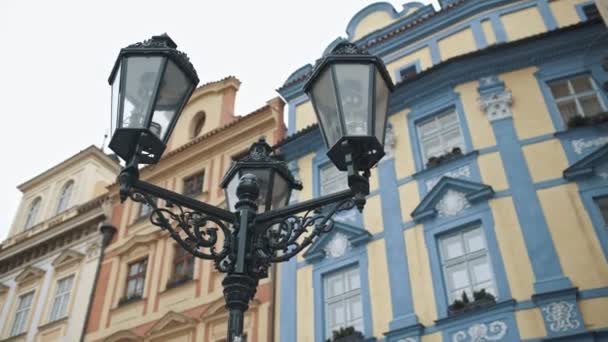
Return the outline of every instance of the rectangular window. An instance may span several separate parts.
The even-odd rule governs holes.
[[[331,338],[333,330],[338,330],[342,327],[347,327],[352,326],[358,331],[363,332],[363,313],[361,296],[360,291],[360,279],[358,267],[353,267],[324,276],[324,306],[326,318],[326,336]]]
[[[597,200],[596,202],[600,210],[604,223],[605,226],[608,230],[608,197],[604,197]]]
[[[598,87],[590,76],[585,75],[578,76],[563,80],[551,82],[549,84],[550,89],[560,113],[565,123],[568,123],[570,119],[576,116],[581,116],[585,117],[595,115],[605,111],[606,109],[599,95]]]
[[[10,336],[15,336],[20,334],[24,332],[25,330],[29,312],[31,307],[34,295],[34,291],[27,293],[20,296],[16,311],[14,320],[10,332]]]
[[[417,72],[417,68],[415,65],[411,65],[411,66],[399,70],[400,80],[401,81],[403,81],[413,77],[417,75],[418,71]]]
[[[194,266],[194,256],[186,251],[180,246],[175,246],[175,252],[173,262],[173,281],[188,280],[193,278]]]
[[[584,14],[587,19],[588,20],[592,20],[600,17],[599,11],[596,5],[596,4],[591,3],[593,4],[584,5],[582,9]]]
[[[147,258],[139,261],[132,263],[128,265],[127,284],[126,294],[125,298],[127,301],[133,299],[138,299],[143,297],[143,293],[144,289],[146,273],[147,263]]]
[[[74,278],[73,275],[62,279],[58,281],[52,307],[49,316],[49,322],[53,322],[66,316],[69,300]]]
[[[152,206],[149,205],[144,203],[140,203],[137,220],[141,220],[147,218],[151,213],[153,209]],[[155,200],[154,198],[155,202],[157,202],[156,198]]]
[[[183,191],[182,191],[185,196],[194,197],[202,193],[203,190],[204,172],[201,172],[183,179],[183,185]]]
[[[347,173],[339,170],[332,164],[330,163],[320,169],[320,181],[321,185],[320,190],[321,195],[331,194],[337,192],[348,189]]]
[[[423,162],[427,163],[431,157],[439,157],[449,153],[453,152],[454,148],[459,148],[461,152],[464,152],[465,145],[463,136],[457,114],[454,110],[451,110],[435,116],[430,119],[424,121],[417,124],[417,129],[420,139],[420,143]]]
[[[495,283],[492,270],[490,258],[488,253],[483,232],[481,226],[463,231],[440,238],[440,247],[441,261],[445,279],[448,298],[450,304],[457,299],[461,299],[463,292],[466,292],[468,298],[472,301],[474,297],[473,293],[483,289],[488,293],[496,296]]]

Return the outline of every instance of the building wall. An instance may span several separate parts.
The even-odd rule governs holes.
[[[227,317],[221,284],[223,276],[211,261],[195,258],[192,279],[172,287],[168,285],[173,280],[173,261],[177,244],[166,232],[151,224],[147,217],[139,217],[140,203],[129,200],[120,205],[116,200],[114,224],[118,229],[116,237],[106,250],[101,266],[92,308],[92,314],[87,326],[86,341],[224,341],[227,329]],[[204,171],[202,188],[196,199],[218,206],[225,206],[224,195],[220,183],[232,160],[248,150],[249,146],[263,136],[271,145],[283,138],[283,102],[277,98],[271,100],[262,108],[242,117],[233,117],[229,110],[234,105],[224,98],[240,84],[235,78],[230,77],[223,80],[206,84],[197,89],[179,120],[169,148],[159,163],[141,170],[141,179],[178,193],[184,193],[184,178]],[[245,329],[249,341],[271,341],[273,332],[272,317],[272,274],[269,278],[261,280],[255,297],[245,318]],[[128,264],[144,258],[148,259],[142,299],[125,302]],[[208,119],[200,134],[195,137],[189,133],[199,111],[205,111]],[[110,189],[110,196],[117,199],[119,190],[115,187]],[[218,251],[223,238],[220,230]],[[159,201],[159,207],[165,206],[164,201]],[[222,109],[226,115],[222,121]]]
[[[581,9],[586,1],[444,1],[442,11],[435,14],[431,8],[420,7],[413,13],[377,24],[379,16],[370,13],[387,10],[376,3],[356,14],[348,25],[349,39],[380,55],[397,84],[389,109],[390,138],[385,145],[388,154],[372,172],[377,177],[362,215],[345,215],[329,234],[312,245],[303,257],[281,265],[277,285],[279,307],[275,316],[280,341],[324,341],[327,335],[323,279],[334,272],[355,266],[360,276],[364,336],[389,341],[425,341],[538,340],[599,341],[607,339],[608,317],[599,312],[608,294],[607,233],[595,200],[607,196],[608,126],[570,128],[561,116],[547,83],[579,75],[591,76],[604,110],[608,110],[608,96],[602,86],[608,79],[608,71],[600,67],[608,52],[608,42],[601,37],[606,27],[586,21]],[[494,305],[462,314],[451,314],[440,250],[441,238],[480,225],[496,289]],[[462,156],[429,168],[421,153],[418,125],[448,110],[455,112],[462,135]],[[295,136],[281,147],[284,154],[297,163],[297,172],[306,190],[297,195],[300,201],[319,196],[320,168],[328,161],[319,131],[309,129]],[[289,101],[289,133],[298,132],[316,122],[313,110],[301,87],[313,67],[303,67],[290,76],[279,92]],[[397,71],[414,64],[422,74],[414,80],[401,82]],[[327,252],[344,234],[351,246],[336,256]],[[357,31],[355,22],[365,26],[366,36],[349,34]],[[374,19],[373,24],[364,20],[366,15]]]

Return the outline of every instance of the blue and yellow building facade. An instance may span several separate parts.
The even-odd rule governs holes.
[[[346,38],[382,58],[397,85],[390,101],[385,157],[372,172],[371,190],[364,213],[350,212],[340,215],[332,232],[318,239],[303,255],[278,267],[275,319],[276,341],[324,341],[340,326],[353,326],[369,340],[410,342],[513,341],[608,341],[608,48],[608,33],[591,0],[444,0],[440,9],[410,1],[398,9],[387,3],[375,3],[356,13],[348,24]],[[278,146],[305,187],[292,201],[303,201],[345,187],[345,178],[330,167],[311,103],[301,89],[314,67],[309,64],[295,71],[278,91],[288,103],[288,138]]]

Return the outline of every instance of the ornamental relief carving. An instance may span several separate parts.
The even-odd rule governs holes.
[[[453,216],[457,215],[464,210],[471,206],[464,193],[449,189],[444,195],[442,199],[436,204],[435,208],[437,212],[439,217]]]
[[[500,341],[505,337],[508,329],[506,323],[502,321],[495,321],[488,324],[482,323],[478,323],[471,326],[466,330],[461,330],[452,335],[452,342],[464,342],[462,341],[475,342]]]
[[[350,241],[348,240],[347,236],[343,234],[338,232],[332,238],[329,243],[325,246],[324,250],[325,254],[329,257],[336,258],[343,256],[351,247]]]
[[[503,90],[503,91],[481,96],[478,100],[479,106],[482,111],[484,111],[489,121],[491,122],[502,119],[512,117],[512,113],[511,108],[513,102],[512,93],[510,90]]]
[[[578,317],[575,304],[564,301],[557,302],[554,302],[542,307],[544,318],[547,323],[548,327],[552,332],[559,333],[577,329],[581,326],[581,322]]]
[[[582,155],[587,149],[595,147],[600,147],[608,143],[608,135],[603,137],[599,137],[594,139],[580,139],[572,140],[572,144],[575,154]]]
[[[385,153],[385,157],[381,160],[385,161],[394,158],[394,155],[396,143],[396,138],[393,126],[389,123],[387,123],[387,125],[385,135],[384,147]]]

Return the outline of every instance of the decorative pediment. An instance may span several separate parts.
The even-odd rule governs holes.
[[[441,179],[425,197],[411,214],[414,220],[418,222],[427,219],[433,218],[437,216],[442,217],[454,216],[478,202],[489,198],[493,196],[494,192],[491,186],[475,182],[448,177],[442,177]]]
[[[146,332],[146,336],[151,336],[156,334],[165,333],[170,330],[186,328],[193,328],[197,322],[197,320],[188,316],[173,311],[169,311]]]
[[[608,144],[606,144],[575,163],[563,171],[563,177],[568,180],[575,180],[588,177],[595,175],[604,179],[604,180],[608,180],[608,167],[603,167],[608,164]]]
[[[127,342],[125,341],[134,342],[139,342],[145,340],[140,336],[129,330],[123,330],[114,333],[103,340],[105,342]]]
[[[159,238],[160,230],[156,233],[150,234],[146,234],[134,235],[126,242],[115,249],[114,252],[118,254],[118,255],[122,255],[135,249],[139,246],[148,246],[151,242],[155,241]]]
[[[45,271],[39,268],[32,266],[28,266],[14,279],[18,283],[22,283],[39,278],[43,277],[45,273]]]
[[[64,251],[57,257],[55,259],[52,263],[52,264],[55,268],[59,268],[74,264],[74,263],[78,263],[84,258],[84,254],[69,249]]]
[[[315,241],[312,245],[304,254],[304,258],[310,262],[319,260],[325,257],[330,257],[335,258],[340,257],[347,253],[349,249],[363,244],[370,240],[372,237],[370,233],[366,230],[340,222],[335,222],[334,228],[330,233],[323,235]]]

